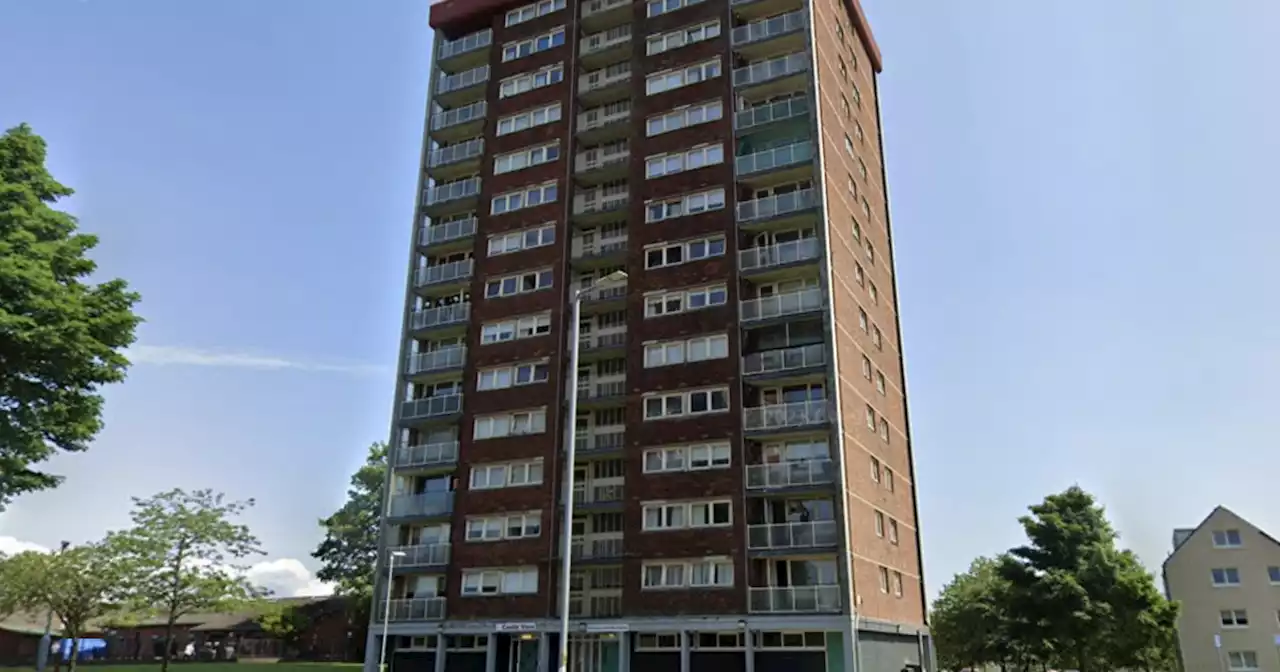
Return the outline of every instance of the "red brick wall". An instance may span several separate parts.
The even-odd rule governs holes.
[[[8,631],[0,630],[0,666],[26,664],[34,661],[37,653],[40,637],[39,635],[20,634]]]

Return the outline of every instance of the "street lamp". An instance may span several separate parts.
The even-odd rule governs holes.
[[[576,421],[578,390],[579,328],[581,303],[585,294],[625,284],[628,277],[626,271],[618,270],[605,276],[592,285],[578,290],[572,296],[569,331],[569,382],[567,408],[567,441],[565,462],[564,511],[561,546],[562,568],[560,580],[560,596],[561,608],[559,638],[560,654],[558,672],[567,672],[569,651],[569,612],[571,561],[571,535],[574,512],[573,492],[574,488],[574,466],[576,455]]]
[[[36,666],[37,672],[43,672],[47,665],[49,657],[51,653],[51,635],[53,616],[53,610],[49,609],[47,613],[45,626],[43,634],[40,640],[39,649],[37,653],[37,662]],[[62,541],[58,552],[60,553],[66,550],[72,544],[68,541]]]
[[[379,672],[385,672],[389,624],[389,619],[391,608],[391,600],[393,576],[393,570],[396,558],[405,557],[406,554],[402,551],[393,551],[389,553],[385,597],[382,639],[379,661]]]

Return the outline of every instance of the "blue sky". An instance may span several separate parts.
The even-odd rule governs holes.
[[[1194,524],[1219,503],[1280,534],[1280,511],[1274,505],[1280,327],[1272,295],[1280,283],[1280,240],[1272,197],[1280,134],[1276,123],[1279,4],[1259,0],[1220,3],[1144,0],[909,2],[867,0],[866,9],[886,59],[881,90],[929,592],[978,555],[1001,551],[1021,538],[1015,518],[1045,494],[1076,482],[1102,496],[1125,539],[1153,566],[1164,558],[1172,527]],[[341,503],[348,478],[371,441],[386,440],[430,51],[426,2],[302,0],[12,0],[0,4],[0,62],[12,64],[0,85],[0,128],[27,121],[50,142],[54,175],[79,191],[68,206],[103,242],[95,254],[106,274],[124,276],[143,294],[141,339],[129,381],[108,391],[107,428],[90,452],[55,461],[67,484],[56,491],[23,497],[0,517],[0,539],[45,545],[84,540],[126,523],[129,498],[176,486],[215,488],[259,502],[249,519],[276,564],[264,567],[285,591],[309,583],[303,566],[320,535],[314,522]]]

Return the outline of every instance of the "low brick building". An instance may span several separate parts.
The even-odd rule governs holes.
[[[36,615],[26,614],[16,614],[0,620],[0,667],[26,665],[33,663],[36,658],[40,640],[44,632],[45,618]],[[58,625],[54,623],[54,633],[58,632]]]

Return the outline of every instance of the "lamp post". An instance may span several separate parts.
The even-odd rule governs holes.
[[[393,570],[396,558],[405,556],[404,551],[393,551],[389,553],[387,568],[387,582],[385,594],[381,648],[379,659],[379,672],[385,672],[389,624],[390,619]]]
[[[37,672],[43,672],[48,664],[48,659],[51,653],[51,635],[53,616],[53,610],[49,609],[46,616],[46,621],[43,634],[40,640],[39,649],[37,653],[37,662],[36,666]],[[60,544],[59,553],[66,550],[70,546],[70,542],[61,540]]]
[[[569,611],[571,564],[571,541],[574,512],[573,492],[574,488],[574,465],[576,457],[576,421],[578,388],[579,328],[581,303],[585,294],[625,284],[628,276],[625,271],[619,270],[607,275],[591,286],[577,290],[572,297],[571,304],[569,336],[569,381],[567,407],[567,419],[564,491],[564,515],[562,527],[561,553],[562,561],[560,584],[560,609],[559,640],[560,652],[558,672],[567,672],[569,656]]]

